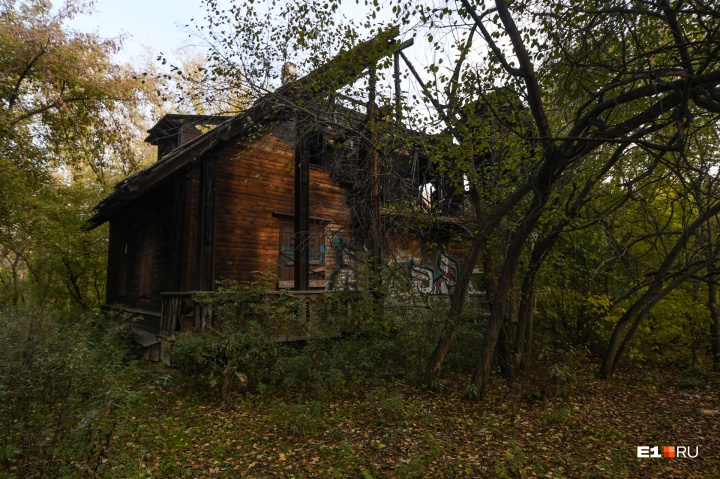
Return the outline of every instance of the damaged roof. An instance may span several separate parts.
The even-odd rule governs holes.
[[[186,166],[202,159],[204,154],[221,148],[230,142],[249,138],[262,127],[293,111],[312,113],[303,103],[327,96],[360,77],[368,66],[374,65],[382,58],[392,53],[398,45],[396,38],[399,34],[399,27],[391,27],[349,51],[341,52],[330,61],[294,82],[286,84],[261,98],[245,111],[224,121],[219,117],[213,117],[221,122],[217,127],[183,144],[153,164],[119,182],[112,193],[93,208],[94,214],[86,223],[86,229],[92,229],[106,222],[119,210]],[[155,139],[153,132],[161,122],[149,131],[148,141]]]

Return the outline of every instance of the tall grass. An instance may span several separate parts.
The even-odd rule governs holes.
[[[26,478],[53,477],[88,477],[97,473],[112,442],[119,410],[122,406],[128,377],[127,357],[119,340],[103,327],[100,318],[84,316],[69,317],[38,309],[0,311],[0,477]]]

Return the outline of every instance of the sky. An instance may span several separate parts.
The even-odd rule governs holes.
[[[206,13],[200,0],[87,0],[94,3],[94,13],[81,15],[69,22],[70,26],[78,31],[99,33],[104,38],[124,36],[123,48],[116,59],[117,61],[138,64],[147,56],[149,47],[152,54],[162,53],[169,55],[178,49],[191,45],[197,45],[198,41],[190,36],[192,28],[185,27],[194,19],[201,25],[205,23],[203,19]],[[367,14],[367,8],[362,6],[363,0],[344,2],[341,9],[347,16],[358,19]],[[380,12],[378,18],[385,17],[390,18],[390,10]],[[53,0],[55,5],[59,5],[63,0]],[[229,3],[233,0],[224,0],[220,3]]]
[[[162,53],[169,54],[178,49],[193,43],[193,39],[189,37],[189,31],[185,26],[193,18],[201,20],[205,13],[199,0],[96,0],[93,13],[77,17],[69,24],[78,31],[99,33],[103,38],[124,36],[123,47],[116,60],[126,63],[138,63],[148,56],[148,46],[153,54]]]
[[[120,63],[130,63],[142,70],[148,64],[156,62],[156,58],[161,52],[171,60],[193,55],[179,55],[178,50],[190,46],[195,46],[197,51],[202,52],[203,48],[198,39],[192,36],[193,29],[191,20],[195,19],[198,24],[203,25],[206,12],[200,0],[86,0],[94,3],[92,13],[80,15],[68,23],[71,28],[81,32],[97,33],[104,38],[112,38],[123,37],[122,48],[113,60]],[[345,15],[358,21],[368,13],[363,0],[355,1],[344,2],[341,10]],[[406,54],[412,58],[423,49],[417,38],[415,47],[407,50]],[[386,22],[392,15],[389,9],[378,12],[378,18],[384,18]],[[413,82],[406,79],[403,83],[403,90],[416,89]],[[52,0],[56,7],[65,0]],[[233,0],[221,0],[221,3],[228,3]]]

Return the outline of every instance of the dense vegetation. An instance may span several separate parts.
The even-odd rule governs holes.
[[[432,347],[437,327],[428,315],[410,323],[391,313],[389,323],[380,328],[367,325],[353,336],[312,340],[304,349],[278,346],[257,330],[237,332],[231,338],[189,336],[178,341],[178,368],[133,363],[126,345],[92,318],[64,317],[36,311],[20,311],[2,316],[0,344],[7,353],[0,360],[0,478],[62,477],[132,478],[165,477],[542,477],[605,478],[628,477],[716,477],[720,474],[718,420],[699,416],[698,408],[715,404],[720,377],[701,366],[658,366],[650,361],[637,361],[610,380],[598,379],[585,351],[545,351],[526,375],[510,382],[493,377],[485,403],[468,402],[459,378],[471,371],[475,360],[458,348],[449,357],[446,373],[450,377],[436,393],[417,388],[414,381],[423,375],[422,361]],[[637,445],[698,445],[698,459],[637,459],[635,455]],[[231,346],[242,355],[230,394],[223,386],[223,368],[197,357],[221,357]],[[467,328],[460,337],[473,338],[480,334]]]
[[[336,1],[319,6],[299,0],[258,7],[252,0],[223,11],[207,0],[209,57],[202,62],[144,75],[111,60],[116,42],[68,30],[65,22],[83,8],[72,0],[59,10],[40,0],[0,2],[0,352],[0,477],[379,477],[536,477],[719,476],[717,425],[696,410],[719,406],[720,326],[717,299],[720,206],[717,116],[720,112],[720,11],[705,1],[532,1],[422,5],[369,2],[370,14],[362,26],[340,20]],[[162,89],[180,86],[189,112],[226,111],[272,89],[283,61],[297,57],[304,72],[363,37],[358,28],[380,28],[373,20],[384,5],[406,35],[429,47],[422,68],[409,68],[404,85],[418,100],[403,104],[402,123],[411,129],[443,134],[425,136],[435,167],[464,199],[457,221],[466,228],[467,252],[450,303],[426,298],[408,308],[406,285],[378,267],[371,297],[335,296],[319,314],[322,324],[301,322],[291,295],[265,296],[261,284],[227,284],[202,300],[223,305],[219,332],[179,336],[172,346],[174,369],[154,368],[136,362],[126,329],[98,314],[104,298],[106,230],[81,231],[91,207],[120,179],[148,162],[140,135],[147,117],[169,107]],[[637,445],[699,445],[698,460],[637,460]],[[346,88],[346,94],[366,98],[369,84],[377,84],[376,103],[392,105],[391,90],[382,84],[389,65],[380,65],[376,79]],[[465,288],[478,268],[489,309],[479,309]],[[280,346],[273,339],[279,330],[314,334],[304,345]],[[243,304],[242,315],[225,301],[229,296]],[[382,242],[376,237],[365,244],[369,251]],[[383,150],[378,142],[365,145],[370,152]]]

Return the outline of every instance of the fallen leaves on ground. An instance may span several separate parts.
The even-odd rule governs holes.
[[[463,477],[515,478],[528,477],[579,478],[652,477],[677,478],[720,477],[720,418],[701,417],[700,408],[720,408],[720,379],[714,376],[691,388],[681,388],[673,373],[636,369],[623,370],[611,380],[594,379],[588,369],[570,394],[540,401],[518,384],[495,380],[486,402],[467,402],[462,393],[462,380],[446,380],[438,393],[423,391],[400,382],[384,385],[359,385],[353,390],[338,391],[318,401],[250,395],[233,411],[224,411],[179,387],[158,392],[119,429],[104,468],[126,471],[128,477],[181,477],[204,478],[266,477],[286,478],[327,477],[397,478],[424,477],[454,478]],[[699,447],[698,458],[637,459],[637,446],[668,446]]]

